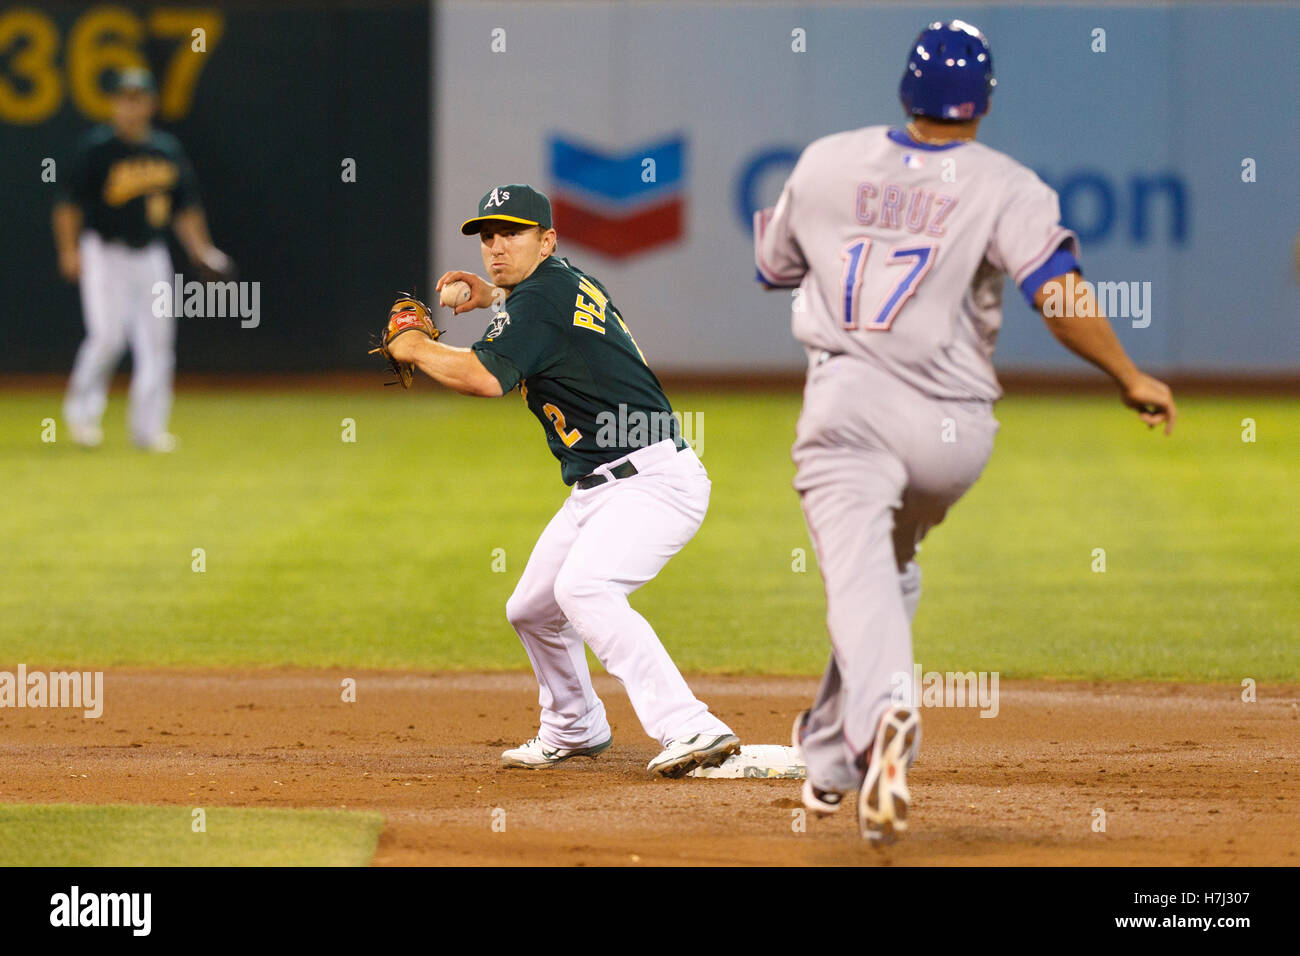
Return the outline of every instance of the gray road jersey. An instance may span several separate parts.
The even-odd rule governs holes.
[[[1061,226],[1057,194],[1031,170],[996,150],[974,141],[935,147],[918,144],[886,126],[873,126],[823,137],[805,148],[774,207],[755,214],[756,261],[761,279],[769,285],[799,289],[792,300],[792,332],[811,354],[823,350],[858,354],[928,395],[940,398],[996,400],[1002,394],[991,363],[1002,317],[1003,278],[1009,274],[1018,285],[1036,273],[1062,244],[1077,256],[1077,237]]]

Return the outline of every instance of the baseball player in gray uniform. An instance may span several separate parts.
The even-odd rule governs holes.
[[[792,328],[808,355],[809,367],[793,453],[798,490],[824,580],[832,655],[812,707],[795,718],[794,737],[808,767],[802,803],[817,815],[836,812],[844,795],[857,791],[859,830],[868,841],[887,842],[906,829],[909,795],[905,777],[920,743],[920,717],[912,693],[911,623],[919,601],[921,576],[916,557],[921,540],[978,478],[989,459],[998,427],[992,408],[1001,393],[991,361],[1001,316],[1004,277],[1010,276],[1062,344],[1107,372],[1145,423],[1172,429],[1176,413],[1169,387],[1135,368],[1085,286],[1059,281],[1080,270],[1077,237],[1061,225],[1057,195],[1029,169],[974,139],[995,83],[989,46],[979,30],[961,21],[931,24],[913,43],[899,92],[909,120],[905,128],[874,126],[826,136],[805,148],[774,207],[755,213],[757,278],[767,287],[795,289]],[[1076,292],[1059,317],[1043,304],[1068,288]]]

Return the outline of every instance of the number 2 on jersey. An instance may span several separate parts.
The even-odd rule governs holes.
[[[889,267],[910,264],[911,268],[901,274],[871,319],[860,327],[858,298],[872,241],[868,236],[852,241],[843,251],[841,257],[844,263],[843,278],[843,327],[848,330],[863,328],[876,331],[887,331],[903,306],[912,295],[933,264],[939,247],[934,244],[907,244],[893,247],[883,262]]]
[[[566,447],[570,447],[582,438],[582,434],[578,429],[566,430],[566,423],[564,414],[553,403],[548,403],[543,406],[543,411],[554,427],[558,436]]]

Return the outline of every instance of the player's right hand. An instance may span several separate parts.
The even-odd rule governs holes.
[[[70,282],[78,282],[80,274],[80,261],[79,250],[74,249],[66,253],[60,253],[58,257],[58,269],[63,278]]]
[[[1176,419],[1177,413],[1171,390],[1166,384],[1146,374],[1140,374],[1122,390],[1122,400],[1125,405],[1138,411],[1140,418],[1151,428],[1162,422],[1165,424],[1165,435],[1171,434]]]
[[[435,286],[436,291],[440,292],[445,284],[458,280],[466,282],[470,288],[471,294],[469,299],[454,309],[452,314],[459,314],[470,311],[476,308],[489,308],[495,304],[496,287],[481,277],[473,273],[456,270],[446,272],[440,277]]]

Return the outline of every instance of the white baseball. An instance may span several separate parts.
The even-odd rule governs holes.
[[[471,295],[471,289],[468,283],[461,280],[455,280],[444,285],[441,291],[440,301],[443,306],[454,308],[468,301]]]

